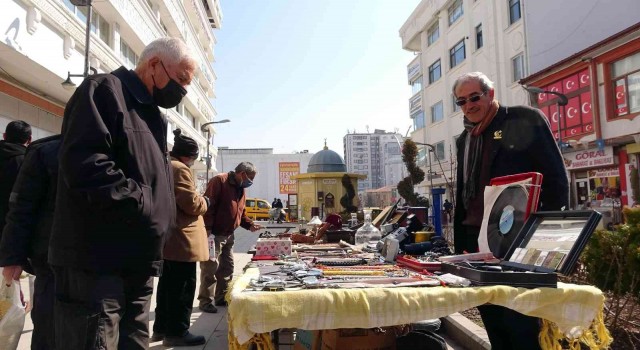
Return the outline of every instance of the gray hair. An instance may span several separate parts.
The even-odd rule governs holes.
[[[243,172],[247,173],[248,174],[256,174],[257,170],[255,166],[250,162],[242,162],[236,166],[235,171],[236,173]]]
[[[475,81],[479,82],[482,90],[482,92],[487,92],[490,90],[494,89],[494,84],[484,73],[480,72],[472,72],[461,75],[457,78],[454,83],[452,88],[452,92],[455,97],[455,93],[457,86],[461,84],[466,82]]]
[[[153,41],[146,46],[140,55],[139,60],[139,65],[154,57],[160,57],[171,63],[179,63],[185,61],[190,61],[197,65],[195,57],[186,44],[180,38],[164,37],[163,38],[159,38]]]

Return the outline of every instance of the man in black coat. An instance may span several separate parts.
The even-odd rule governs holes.
[[[453,86],[453,93],[456,98],[456,104],[463,109],[465,129],[457,140],[457,171],[456,210],[454,214],[454,243],[456,253],[478,252],[478,238],[484,210],[484,189],[492,178],[526,172],[538,172],[543,174],[539,210],[559,210],[568,204],[568,180],[560,151],[554,139],[547,120],[539,110],[524,106],[509,107],[501,106],[495,98],[493,84],[483,73],[475,72],[458,77]],[[539,319],[526,316],[509,309],[493,305],[479,306],[480,312],[494,350],[507,349],[540,349],[538,341]]]
[[[60,164],[55,216],[49,249],[49,261],[55,273],[55,310],[57,347],[63,349],[147,349],[149,341],[149,310],[153,287],[153,276],[160,276],[162,269],[162,250],[165,237],[175,223],[176,208],[167,145],[167,122],[159,108],[173,108],[181,102],[194,75],[197,64],[185,43],[175,38],[160,38],[151,42],[142,52],[135,71],[122,67],[109,74],[100,74],[87,77],[74,93],[65,109],[59,158]]]
[[[3,135],[3,140],[0,140],[0,238],[5,224],[5,218],[9,208],[9,198],[14,184],[18,175],[19,168],[23,161],[27,146],[31,140],[32,132],[29,124],[19,119],[8,124]]]
[[[56,135],[35,141],[29,145],[17,179],[14,186],[0,246],[0,264],[3,268],[3,276],[6,281],[18,280],[22,270],[31,267],[36,275],[33,305],[31,316],[34,327],[31,339],[31,349],[44,350],[55,349],[53,306],[54,302],[54,282],[53,273],[47,261],[47,253],[54,212],[57,183],[58,163],[58,153],[60,142],[60,136]]]

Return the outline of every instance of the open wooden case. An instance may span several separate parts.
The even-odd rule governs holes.
[[[474,285],[507,285],[517,287],[533,288],[542,287],[557,287],[557,274],[568,275],[572,273],[579,257],[601,218],[601,214],[596,211],[557,211],[532,213],[529,217],[506,254],[504,259],[498,263],[489,263],[465,261],[453,263],[442,262],[442,272],[454,274],[471,280]]]

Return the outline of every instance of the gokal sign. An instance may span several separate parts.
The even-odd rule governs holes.
[[[613,148],[609,145],[601,150],[597,149],[586,150],[577,152],[565,153],[564,156],[566,168],[570,170],[575,169],[609,166],[614,164]]]

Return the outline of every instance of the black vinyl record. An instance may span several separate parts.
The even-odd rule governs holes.
[[[528,192],[523,186],[517,185],[513,185],[504,189],[500,194],[492,206],[487,227],[487,239],[489,247],[494,256],[501,259],[506,255],[510,247],[524,224],[525,220],[526,208],[528,200]]]

